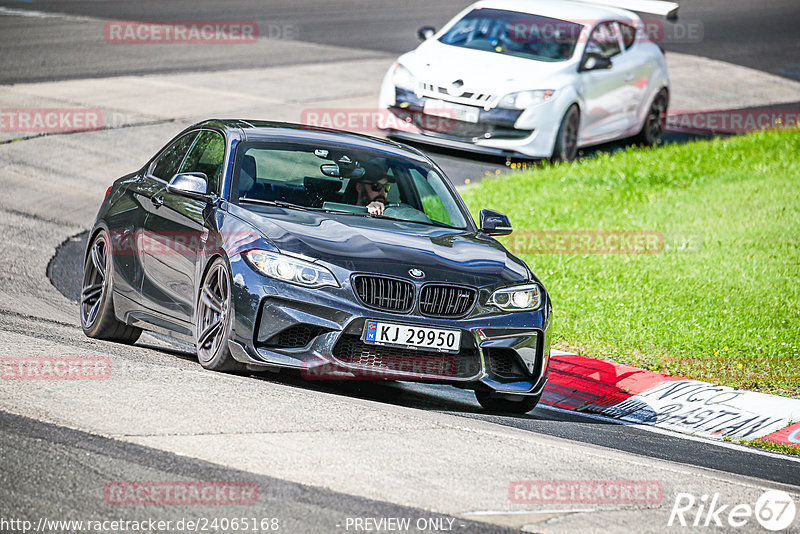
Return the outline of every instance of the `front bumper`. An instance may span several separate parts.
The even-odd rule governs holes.
[[[235,269],[232,261],[234,273],[234,327],[231,338],[231,351],[236,360],[249,365],[296,369],[309,380],[405,380],[448,384],[471,389],[487,389],[504,393],[539,394],[545,385],[549,360],[549,301],[539,310],[528,312],[485,314],[478,308],[465,318],[447,319],[428,317],[413,313],[403,314],[372,310],[358,303],[348,283],[335,290],[309,290],[262,277],[249,269]],[[461,345],[458,354],[373,345],[362,342],[364,324],[367,319],[437,328],[461,330]]]
[[[424,113],[426,97],[419,97],[415,93],[397,89],[394,103],[387,108],[398,120],[387,122],[386,134],[398,139],[435,145],[447,148],[503,157],[526,158],[549,158],[552,154],[558,121],[543,111],[543,107],[533,113],[526,111],[495,108],[488,109],[472,106],[478,122],[467,122],[447,115],[441,116]],[[540,115],[539,120],[531,120],[531,115]]]

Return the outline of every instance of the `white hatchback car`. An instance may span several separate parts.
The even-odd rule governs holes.
[[[652,0],[593,0],[597,2],[563,0],[482,0],[468,7],[437,32],[431,27],[420,28],[419,35],[425,41],[416,49],[401,56],[385,75],[380,94],[380,105],[401,119],[387,124],[387,134],[391,137],[506,157],[541,158],[572,161],[579,148],[633,136],[641,143],[652,145],[661,141],[669,98],[669,83],[663,50],[648,38],[647,26],[633,11],[609,6],[609,2],[673,18],[677,12],[677,4]]]

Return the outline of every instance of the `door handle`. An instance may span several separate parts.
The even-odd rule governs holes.
[[[152,202],[155,208],[158,208],[162,206],[164,202],[164,200],[163,196],[156,196],[152,198]]]
[[[632,73],[627,73],[625,77],[625,81],[627,82],[631,81],[634,77],[634,74]]]

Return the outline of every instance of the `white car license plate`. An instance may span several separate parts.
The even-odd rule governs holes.
[[[393,345],[411,348],[419,348],[450,352],[459,352],[461,332],[457,330],[450,330],[371,321],[367,321],[364,329],[363,340],[367,343],[387,345]]]
[[[477,108],[434,99],[426,99],[423,109],[424,113],[466,122],[477,123],[479,118],[479,109]]]

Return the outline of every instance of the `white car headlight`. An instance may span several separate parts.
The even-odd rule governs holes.
[[[398,63],[397,63],[394,68],[393,78],[395,86],[399,89],[403,90],[412,91],[416,90],[416,81],[409,69]]]
[[[306,261],[279,253],[261,250],[250,250],[244,254],[251,266],[266,276],[305,287],[316,288],[325,286],[340,287],[334,275],[325,267]]]
[[[527,284],[524,285],[508,287],[496,290],[488,300],[488,305],[493,305],[505,311],[524,311],[533,310],[539,308],[541,304],[541,288],[536,284]]]
[[[505,95],[499,102],[498,107],[508,109],[525,109],[534,105],[540,104],[548,100],[554,96],[555,90],[531,90],[512,93]]]

